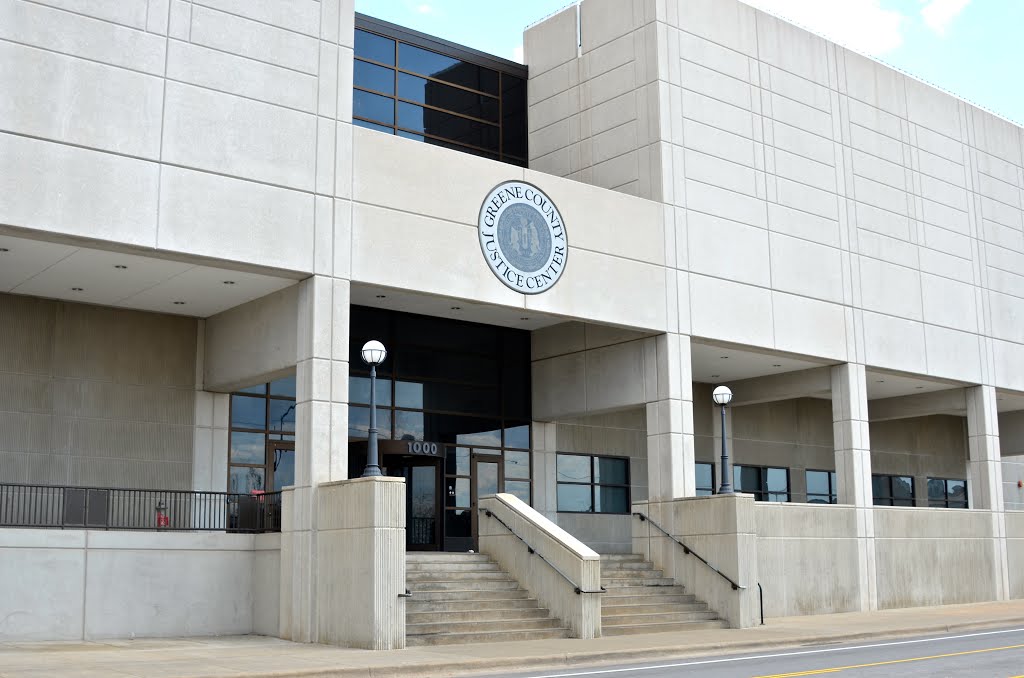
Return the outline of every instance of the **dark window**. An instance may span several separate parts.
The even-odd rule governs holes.
[[[738,465],[733,468],[735,491],[754,495],[756,501],[781,502],[789,502],[789,470],[785,468]]]
[[[967,480],[958,479],[928,478],[928,503],[930,507],[953,508],[968,508]]]
[[[806,470],[807,501],[809,503],[837,504],[836,478],[836,473],[832,471]]]
[[[233,493],[248,493],[252,491],[275,490],[294,483],[294,453],[289,448],[294,438],[296,416],[295,377],[289,376],[267,384],[263,384],[238,391],[230,395],[230,424],[227,490]],[[275,449],[269,444],[275,441],[287,443],[282,449]]]
[[[355,125],[521,166],[527,165],[527,107],[525,70],[508,64],[508,73],[498,61],[480,54],[481,63],[474,63],[471,55],[462,52],[462,58],[413,44],[415,37],[393,33],[398,40],[371,31],[391,32],[387,28],[357,16],[357,25],[365,26],[355,31],[353,116]]]
[[[557,507],[558,512],[601,513],[625,514],[630,512],[629,458],[566,454],[558,453],[556,457]]]
[[[695,465],[696,491],[696,496],[709,496],[715,494],[714,469],[714,465],[710,463],[697,462]]]
[[[912,477],[908,476],[880,475],[872,475],[873,505],[886,506],[914,506],[914,482]]]

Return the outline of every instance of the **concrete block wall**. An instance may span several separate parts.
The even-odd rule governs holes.
[[[0,294],[0,431],[0,477],[4,482],[191,490],[192,486],[196,390],[197,320],[190,318]]]
[[[229,635],[254,633],[276,635],[279,535],[121,532],[7,529],[0,531],[0,641],[72,640]]]

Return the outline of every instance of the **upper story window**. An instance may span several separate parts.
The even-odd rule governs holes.
[[[873,474],[872,479],[873,501],[874,505],[885,506],[914,506],[915,502],[914,479],[910,476],[904,476]]]
[[[808,503],[837,504],[836,476],[836,471],[806,470],[806,495]]]
[[[700,462],[695,462],[696,496],[710,496],[715,493],[714,470],[714,466],[712,463]]]
[[[357,16],[353,81],[353,120],[356,125],[522,166],[527,165],[525,67],[478,55],[496,68],[492,68],[470,60],[474,54],[467,49],[450,46],[455,55],[447,54],[412,43],[418,38],[442,49],[444,43],[376,20]],[[497,67],[506,66],[516,74]]]
[[[756,501],[779,502],[790,502],[789,485],[789,469],[785,468],[737,465],[733,467],[734,475],[733,485],[736,492],[749,493],[754,495]]]
[[[629,458],[557,453],[556,458],[557,512],[629,514],[630,509]]]
[[[967,482],[963,479],[927,478],[929,507],[958,508],[968,508]]]

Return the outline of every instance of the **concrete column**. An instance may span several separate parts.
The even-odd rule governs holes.
[[[995,388],[991,386],[976,386],[966,389],[969,456],[967,479],[970,508],[991,511],[991,521],[995,594],[997,600],[1007,600],[1009,589],[1001,456],[998,422],[997,399]]]
[[[313,276],[300,283],[297,314],[295,487],[287,496],[283,509],[280,627],[281,637],[300,642],[313,642],[318,636],[317,626],[319,619],[316,586],[319,567],[318,560],[317,485],[347,478],[348,450],[348,426],[347,411],[348,389],[349,281],[323,276]],[[346,614],[343,610],[334,610],[334,614]]]
[[[690,337],[685,335],[666,334],[656,337],[656,393],[649,394],[650,399],[647,403],[647,441],[649,498],[654,499],[666,499],[695,496],[693,403],[690,346]]]
[[[532,507],[551,520],[557,523],[557,491],[556,462],[557,448],[556,439],[557,423],[533,421],[532,452],[533,456]]]
[[[317,558],[320,564],[316,580],[316,592],[319,608],[316,642],[376,650],[405,648],[405,598],[406,572],[405,543],[406,511],[404,478],[376,477],[334,482],[320,485],[317,492],[318,530]]]
[[[874,523],[866,372],[864,365],[848,364],[834,366],[831,371],[835,460],[839,504],[851,504],[857,507],[857,529],[860,593],[860,610],[877,610],[877,587],[874,542]]]

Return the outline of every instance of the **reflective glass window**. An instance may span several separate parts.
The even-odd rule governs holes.
[[[423,412],[415,411],[395,411],[395,438],[399,440],[405,440],[422,441],[427,439],[425,424],[426,416]],[[428,436],[433,440],[434,436]]]
[[[512,428],[506,428],[504,434],[505,446],[513,448],[529,449],[530,445],[530,429],[529,425],[523,425]]]
[[[595,512],[624,514],[629,512],[629,490],[625,487],[617,487],[601,486],[599,485],[594,487],[594,508]]]
[[[733,466],[734,479],[733,483],[735,491],[753,494],[756,501],[785,502],[790,502],[788,469],[775,467],[763,467],[743,465]]]
[[[384,94],[393,95],[395,90],[395,73],[393,69],[377,65],[356,59],[354,63],[353,79],[356,87],[375,91]]]
[[[837,503],[835,477],[835,472],[829,471],[808,470],[806,473],[806,491],[808,503],[820,503],[833,504]]]
[[[294,374],[290,376],[281,378],[269,383],[269,389],[270,395],[284,397],[295,398],[296,394],[296,378]]]
[[[531,502],[531,489],[529,481],[523,481],[505,480],[505,492],[512,494],[528,504]]]
[[[629,493],[629,462],[628,458],[580,455],[556,454],[556,490],[558,511],[567,512],[628,513],[630,504]]]
[[[628,481],[628,459],[622,458],[595,457],[594,462],[594,483],[621,485],[625,485]]]
[[[566,455],[558,454],[556,460],[556,478],[558,482],[590,483],[592,479],[591,457],[579,455]]]
[[[494,152],[498,151],[499,127],[417,105],[399,101],[398,106],[398,126],[406,130],[441,137],[471,146]],[[373,118],[380,120],[384,118]]]
[[[469,91],[406,73],[398,73],[398,94],[399,98],[496,123],[499,119],[499,106],[497,98]]]
[[[389,125],[394,124],[394,99],[361,90],[354,90],[353,95],[353,116],[365,118]]]
[[[240,389],[238,393],[265,395],[266,393],[267,386],[264,382],[263,384],[258,384],[244,389]]]
[[[449,447],[447,453],[447,474],[467,476],[470,475],[470,456],[471,452],[470,448],[462,447]]]
[[[263,433],[232,431],[230,435],[230,462],[238,464],[264,464],[265,460],[266,439]]]
[[[349,400],[351,403],[364,404],[369,404],[370,394],[370,381],[369,377],[354,376],[349,376]],[[375,395],[378,406],[390,406],[391,402],[391,380],[377,377],[375,387]]]
[[[355,31],[354,54],[357,58],[368,59],[393,66],[395,62],[395,41],[373,33],[358,29]]]
[[[399,43],[399,68],[423,75],[491,94],[497,95],[499,88],[498,75],[496,71],[462,61],[456,58],[404,43]]]
[[[527,153],[527,123],[526,84],[525,80],[506,74],[502,74],[502,125],[503,129],[502,148],[502,153],[526,159]]]
[[[368,438],[369,418],[370,408],[361,406],[349,405],[349,439],[365,440]],[[391,439],[391,409],[377,407],[377,425],[379,437]]]
[[[592,495],[592,485],[581,485],[559,484],[557,488],[557,510],[560,512],[593,512]]]
[[[470,506],[471,499],[470,490],[470,478],[449,478],[446,482],[448,489],[446,501],[446,506],[457,507],[466,507]]]
[[[353,119],[353,124],[357,126],[389,134],[394,134],[394,129],[390,127],[385,126],[363,120]]]
[[[913,478],[909,476],[902,476],[875,474],[872,478],[873,501],[874,505],[893,506],[914,506],[915,495]]]
[[[266,429],[266,398],[237,395],[231,395],[231,428]]]
[[[928,494],[928,503],[929,507],[950,508],[968,508],[966,480],[960,479],[929,478],[927,482]]]
[[[249,494],[256,490],[260,491],[265,490],[265,468],[259,467],[231,466],[229,470],[229,493]]]
[[[505,460],[505,479],[530,478],[530,453],[525,451],[506,450],[504,454]],[[506,487],[509,482],[506,481]]]
[[[695,467],[696,491],[697,496],[711,496],[714,492],[714,465],[710,463],[696,462]]]
[[[269,429],[273,431],[294,431],[296,418],[296,405],[295,401],[287,400],[278,400],[273,399],[269,400],[270,414]]]
[[[398,380],[395,386],[395,403],[397,407],[416,409],[424,409],[424,384],[417,382]]]

